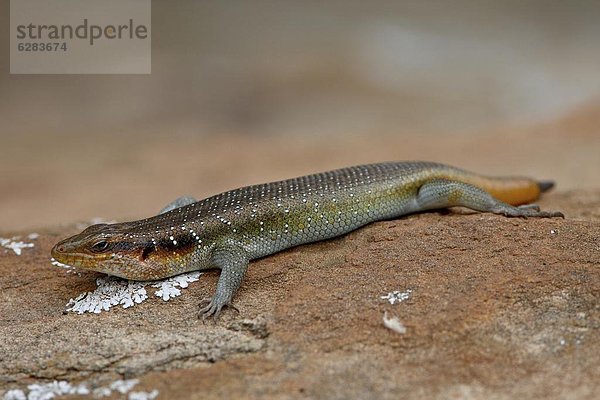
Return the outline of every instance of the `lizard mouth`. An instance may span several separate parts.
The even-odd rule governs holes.
[[[70,266],[94,270],[100,262],[104,261],[110,257],[110,255],[91,255],[71,248],[63,241],[61,241],[52,248],[51,253],[52,258],[59,262]]]
[[[76,255],[72,253],[67,253],[65,246],[59,243],[52,248],[51,253],[52,258],[60,263],[74,267],[82,267],[84,266],[82,262],[85,256],[81,254]]]

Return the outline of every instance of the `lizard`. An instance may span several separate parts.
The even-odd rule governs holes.
[[[179,198],[168,205],[156,216],[131,222],[92,225],[76,235],[58,242],[50,251],[54,259],[66,265],[104,273],[131,280],[157,280],[196,270],[221,269],[214,296],[201,300],[199,314],[204,319],[212,316],[216,320],[225,306],[233,307],[232,300],[243,280],[250,261],[299,245],[340,236],[372,222],[390,219],[417,212],[460,206],[481,212],[500,214],[509,217],[565,217],[561,212],[543,211],[535,204],[529,204],[555,185],[551,182],[519,177],[487,177],[442,164],[430,162],[409,161],[379,163],[350,167],[274,182],[249,186],[221,193],[199,201],[189,196]]]

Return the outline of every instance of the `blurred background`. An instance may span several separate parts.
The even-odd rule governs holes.
[[[121,220],[150,216],[179,195],[189,194],[202,198],[231,188],[355,164],[388,160],[421,159],[444,162],[488,174],[515,174],[556,179],[559,191],[599,187],[600,154],[600,2],[594,1],[320,1],[152,1],[152,75],[9,75],[9,1],[1,2],[0,80],[0,229],[13,230],[72,223],[97,217]]]

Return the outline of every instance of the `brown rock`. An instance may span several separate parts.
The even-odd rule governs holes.
[[[160,390],[159,398],[405,398],[530,398],[595,398],[600,392],[600,190],[553,193],[542,202],[543,208],[564,210],[567,219],[509,219],[494,215],[458,211],[421,214],[371,225],[341,238],[304,246],[253,262],[235,302],[241,314],[228,309],[216,325],[196,319],[197,300],[214,290],[218,272],[210,272],[188,288],[182,297],[166,303],[155,297],[130,309],[115,308],[97,315],[62,314],[68,299],[94,287],[96,273],[70,274],[49,264],[50,247],[75,227],[42,231],[35,247],[19,255],[0,249],[0,390],[58,379],[99,385],[121,377],[142,379],[136,390]],[[402,335],[385,328],[382,322],[384,312],[399,318],[408,331]],[[379,297],[392,291],[412,289],[411,298],[394,306]],[[15,232],[4,232],[0,237],[11,237]]]

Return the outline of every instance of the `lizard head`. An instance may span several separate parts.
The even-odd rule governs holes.
[[[129,222],[119,224],[94,224],[78,234],[58,242],[51,251],[52,257],[57,261],[66,265],[83,269],[100,272],[132,280],[149,280],[165,278],[165,264],[157,262],[150,257],[156,249],[152,239],[133,235],[127,233],[131,227]]]

